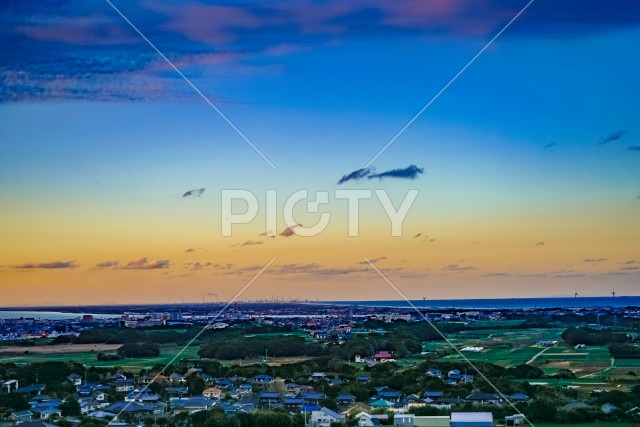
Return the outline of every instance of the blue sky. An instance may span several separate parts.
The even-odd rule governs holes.
[[[21,230],[32,237],[1,254],[7,267],[24,261],[56,261],[56,242],[39,251],[38,235],[75,235],[58,248],[73,258],[89,253],[85,266],[109,255],[97,247],[91,235],[102,227],[125,234],[142,227],[140,256],[146,256],[145,238],[155,230],[166,247],[183,244],[179,233],[198,234],[185,225],[197,218],[199,225],[214,231],[213,211],[221,188],[277,189],[285,196],[300,188],[334,190],[340,177],[363,166],[527,3],[499,1],[381,1],[161,2],[153,0],[113,3],[278,166],[275,172],[214,112],[105,1],[8,2],[0,12],[3,25],[0,31],[0,182],[7,239],[21,239]],[[631,148],[640,144],[640,89],[637,77],[640,70],[640,5],[633,1],[535,1],[373,165],[379,172],[415,164],[426,170],[417,180],[352,181],[353,188],[386,188],[399,198],[411,187],[422,191],[409,222],[413,232],[430,228],[456,242],[458,230],[493,230],[507,242],[514,229],[525,246],[556,235],[566,248],[584,247],[611,259],[610,273],[640,251],[636,238],[640,203],[640,152]],[[510,263],[496,248],[478,257],[488,271]],[[187,205],[178,197],[188,189],[207,186],[206,199]],[[607,293],[603,279],[584,274],[592,294]],[[628,237],[606,238],[608,227],[628,227]],[[587,243],[574,236],[590,234],[598,228],[603,236]],[[605,145],[599,142],[618,131],[622,137]],[[624,276],[619,286],[632,288],[634,277]],[[424,261],[419,250],[412,252],[415,266]],[[381,218],[372,213],[371,222],[386,230]],[[568,232],[572,217],[581,229]],[[114,250],[128,239],[109,241]],[[540,294],[556,294],[551,283]],[[212,237],[212,247],[228,247]],[[464,254],[467,247],[446,249]],[[384,253],[387,242],[376,243]]]

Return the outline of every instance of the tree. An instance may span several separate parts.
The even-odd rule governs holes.
[[[70,397],[58,407],[62,412],[62,416],[74,416],[81,415],[81,408],[79,403],[74,397]]]

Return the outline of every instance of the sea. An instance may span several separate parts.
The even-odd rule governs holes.
[[[640,296],[604,296],[582,297],[519,298],[501,299],[478,299],[412,300],[410,304],[403,300],[359,301],[338,301],[324,302],[329,304],[377,307],[410,308],[412,303],[416,308],[447,309],[453,308],[462,309],[519,309],[542,308],[585,308],[608,307],[640,307]]]
[[[115,314],[104,314],[82,313],[72,313],[49,311],[0,311],[0,319],[11,319],[30,318],[50,320],[56,320],[75,319],[81,317],[86,314],[89,314],[93,316],[97,319],[106,319],[119,317],[121,315]]]

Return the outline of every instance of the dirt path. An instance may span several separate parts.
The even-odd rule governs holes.
[[[540,356],[548,350],[555,347],[557,344],[557,343],[550,347],[547,347],[543,349],[532,357],[532,358],[524,364],[529,365],[531,364]]]
[[[615,365],[615,358],[612,357],[610,363],[608,367],[598,371],[588,374],[578,377],[580,378],[589,378],[597,375],[602,374],[612,369]]]

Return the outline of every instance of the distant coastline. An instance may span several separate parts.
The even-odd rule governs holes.
[[[412,304],[418,308],[447,309],[522,309],[585,308],[608,307],[640,307],[640,296],[594,296],[592,297],[558,297],[536,298],[480,299],[411,300]],[[327,304],[361,306],[396,308],[412,308],[405,300],[382,300],[380,301],[332,301],[316,302],[320,304]]]

